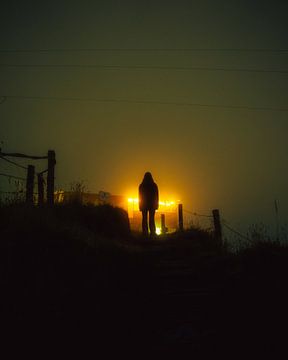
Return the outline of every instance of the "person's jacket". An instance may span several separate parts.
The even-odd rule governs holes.
[[[142,182],[139,187],[139,207],[140,211],[147,210],[154,210],[158,209],[159,205],[159,196],[158,187],[156,183],[154,182],[150,182],[148,183]]]

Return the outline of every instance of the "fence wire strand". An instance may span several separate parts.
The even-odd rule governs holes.
[[[48,167],[47,169],[42,171],[43,172],[38,172],[37,175],[42,175],[48,172]]]
[[[25,170],[29,169],[28,168],[15,162],[11,160],[7,159],[4,157],[0,155],[0,158],[5,161],[14,165]]]
[[[0,176],[4,176],[5,177],[14,179],[19,180],[25,181],[27,179],[20,177],[8,174],[0,173]]]
[[[185,212],[192,215],[200,217],[212,218],[214,216],[210,215],[198,214],[198,213],[187,210],[182,210]]]
[[[252,240],[246,236],[242,234],[238,231],[234,229],[230,226],[226,223],[228,222],[222,220],[222,224],[225,225],[223,226],[233,233],[237,235],[241,238],[247,240],[248,242],[252,242]]]
[[[24,191],[23,190],[15,191],[1,191],[0,189],[0,194],[24,194]]]

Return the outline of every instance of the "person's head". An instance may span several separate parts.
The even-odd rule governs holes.
[[[150,172],[146,172],[144,176],[143,181],[145,183],[153,183],[154,181],[151,173]]]

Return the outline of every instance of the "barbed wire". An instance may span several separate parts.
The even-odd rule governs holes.
[[[251,243],[252,241],[252,240],[235,229],[228,224],[226,220],[222,219],[221,224],[230,231],[235,234],[241,238],[246,240],[247,241]],[[187,210],[183,210],[183,212],[185,212],[194,216],[200,217],[211,218],[209,219],[213,218],[213,215],[198,214],[198,213]]]
[[[182,211],[192,215],[200,217],[213,218],[213,216],[211,215],[198,214],[198,213],[183,209],[185,210]]]
[[[234,229],[230,226],[229,226],[225,220],[222,220],[222,226],[223,224],[225,228],[226,228],[233,233],[239,236],[239,237],[244,239],[248,241],[248,242],[252,242],[252,240],[238,231]]]
[[[0,149],[0,156],[4,157],[5,156],[11,157],[26,158],[24,159],[39,160],[48,159],[48,156],[36,156],[28,155],[20,153],[8,153],[2,152],[1,147]]]
[[[14,191],[1,191],[0,189],[0,193],[5,194],[24,194],[24,190]]]
[[[0,193],[7,194],[25,194],[25,191],[24,190],[14,191],[1,191],[0,189]],[[37,192],[33,192],[33,195],[39,195],[39,193]]]
[[[45,169],[47,170],[44,170],[40,172],[37,173],[37,175],[42,175],[48,172],[49,169]]]
[[[3,177],[11,178],[24,181],[27,179],[20,177],[8,174],[0,173],[0,176],[5,176]]]
[[[29,169],[28,168],[15,162],[11,160],[7,159],[4,157],[0,155],[0,159],[1,159],[16,166],[25,170]]]

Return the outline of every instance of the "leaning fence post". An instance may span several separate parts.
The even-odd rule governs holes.
[[[55,151],[51,150],[50,150],[48,152],[48,165],[47,184],[47,201],[48,205],[54,205],[54,188],[55,172],[56,158]]]
[[[41,206],[44,204],[44,182],[43,175],[44,174],[40,173],[38,175],[38,205]]]
[[[183,223],[183,206],[182,204],[178,204],[178,217],[179,231],[183,231],[184,228]]]
[[[28,165],[27,171],[26,188],[26,203],[31,204],[33,204],[34,183],[35,169],[36,168],[32,165]]]
[[[212,212],[214,224],[214,233],[215,239],[219,245],[222,245],[222,228],[220,218],[220,213],[219,209],[214,209]]]

